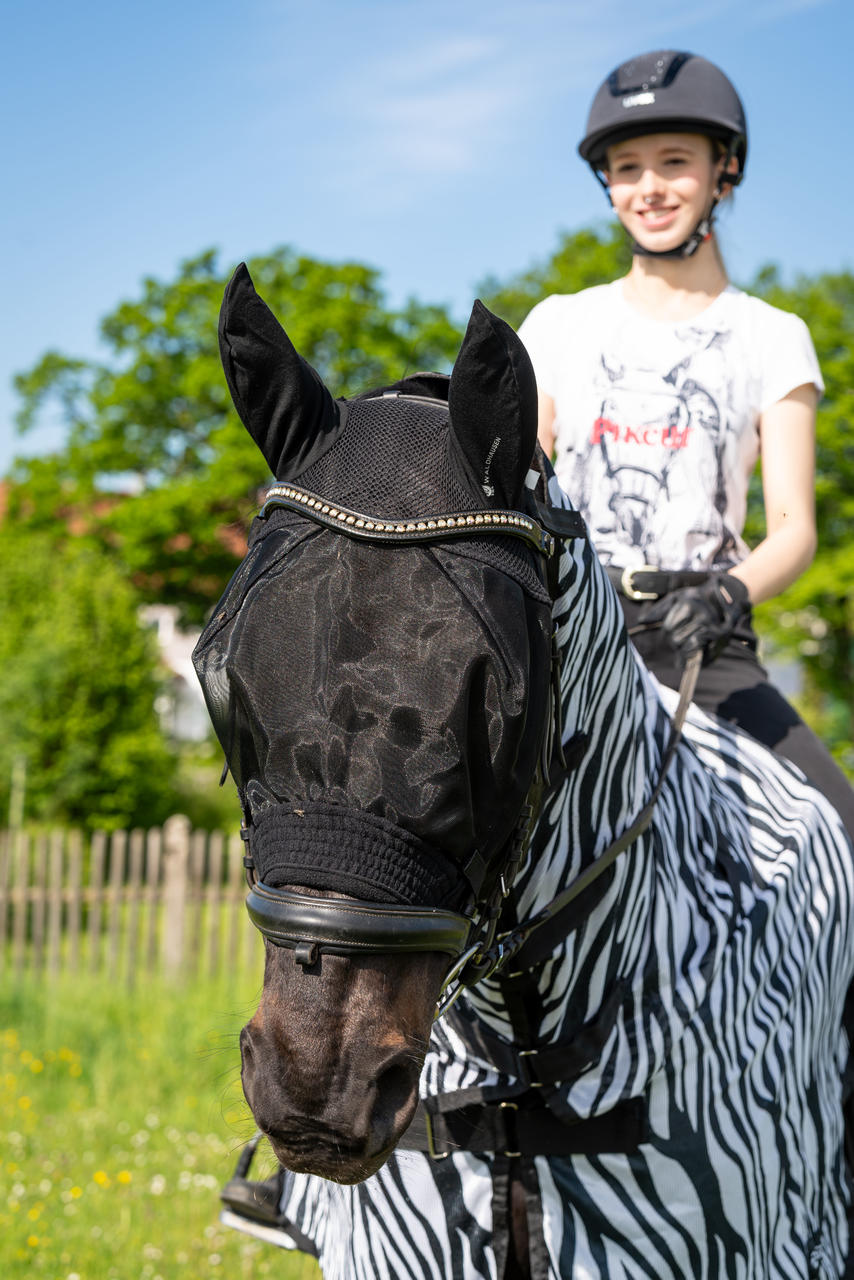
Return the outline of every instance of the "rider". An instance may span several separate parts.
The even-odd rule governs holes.
[[[618,591],[635,642],[647,665],[664,684],[677,688],[686,654],[700,648],[705,656],[694,697],[699,706],[736,724],[799,767],[835,806],[854,839],[854,792],[830,755],[773,685],[758,660],[750,606],[777,595],[807,568],[815,552],[814,479],[815,412],[824,385],[805,323],[730,285],[713,228],[716,207],[744,177],[748,135],[742,102],[728,79],[712,62],[685,52],[659,51],[633,58],[612,72],[595,95],[579,151],[601,183],[632,243],[633,261],[627,277],[571,295],[551,295],[535,306],[519,330],[534,364],[540,396],[539,439],[566,491],[585,516],[598,552]],[[751,552],[742,540],[748,483],[760,452],[767,535]]]

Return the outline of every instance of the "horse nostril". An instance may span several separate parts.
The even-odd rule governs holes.
[[[240,1032],[241,1078],[244,1095],[251,1108],[255,1073],[255,1053],[250,1032],[248,1027],[244,1027]]]
[[[411,1106],[418,1076],[411,1061],[396,1061],[385,1067],[376,1077],[376,1107],[389,1116],[396,1116],[402,1111]]]
[[[244,1065],[248,1065],[252,1060],[254,1056],[254,1050],[251,1037],[251,1033],[248,1026],[244,1026],[240,1033],[239,1042],[240,1050]]]

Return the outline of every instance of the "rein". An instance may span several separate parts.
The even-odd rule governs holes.
[[[648,828],[678,743],[702,659],[699,651],[688,658],[669,740],[651,798],[629,828],[603,851],[560,895],[534,916],[505,933],[497,934],[500,901],[507,897],[526,848],[532,809],[530,801],[541,780],[536,775],[489,902],[475,901],[471,916],[436,908],[421,908],[294,893],[269,887],[255,878],[252,856],[243,858],[250,890],[245,903],[253,923],[272,944],[294,950],[297,964],[313,966],[322,950],[338,955],[436,950],[453,957],[439,996],[436,1018],[448,1010],[464,990],[506,966],[513,957],[525,968],[537,963],[554,948],[551,931],[534,936],[553,921]],[[259,514],[263,518],[278,507],[299,513],[331,531],[359,540],[395,545],[412,545],[487,534],[520,538],[546,560],[548,586],[553,599],[557,592],[557,564],[563,540],[588,537],[586,527],[578,511],[535,505],[537,518],[519,511],[497,510],[433,515],[418,519],[392,520],[356,512],[289,483],[270,488]],[[559,715],[559,694],[553,669],[554,700]],[[245,826],[241,833],[248,843],[249,831]]]

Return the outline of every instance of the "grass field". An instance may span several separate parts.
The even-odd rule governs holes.
[[[206,1280],[210,1277],[314,1280],[321,1275],[313,1260],[257,1242],[218,1224],[218,1190],[231,1174],[240,1147],[254,1129],[240,1090],[237,1032],[254,1007],[255,990],[200,983],[178,987],[152,981],[133,994],[98,977],[12,980],[7,970],[0,993],[0,1276],[5,1280],[47,1276],[52,1280]]]

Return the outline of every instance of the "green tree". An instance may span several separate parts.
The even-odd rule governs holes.
[[[517,328],[535,303],[551,293],[574,293],[588,287],[608,282],[627,272],[631,264],[631,254],[627,237],[617,222],[598,228],[588,228],[562,235],[557,248],[551,257],[512,277],[503,284],[493,277],[482,282],[479,291],[489,307]]]
[[[68,538],[62,546],[50,535],[7,525],[0,527],[0,675],[0,801],[3,823],[9,810],[12,775],[23,761],[25,772],[25,815],[28,820],[60,821],[112,828],[159,823],[171,812],[174,761],[161,736],[154,707],[158,690],[152,641],[137,622],[137,596],[103,554],[84,539]]]
[[[848,272],[798,279],[792,287],[784,286],[775,267],[764,267],[750,288],[775,306],[797,313],[809,325],[827,387],[817,417],[816,506],[819,546],[811,568],[781,596],[757,610],[759,626],[771,639],[777,651],[801,663],[805,686],[802,709],[847,767],[854,773],[854,545],[850,532],[854,526],[854,275]],[[748,529],[752,542],[762,536],[761,486],[757,477],[752,487]]]
[[[122,564],[145,600],[179,604],[187,618],[200,620],[233,570],[260,488],[270,479],[265,464],[233,411],[220,367],[217,343],[217,315],[228,275],[212,250],[184,263],[173,281],[144,280],[140,298],[122,303],[101,324],[101,335],[111,357],[102,363],[79,361],[51,351],[15,381],[22,403],[17,425],[25,432],[49,406],[58,409],[67,427],[67,445],[53,457],[18,464],[8,504],[13,517],[33,528],[73,520],[85,527],[103,549]],[[299,351],[314,364],[335,394],[353,394],[420,368],[449,368],[461,337],[443,309],[411,301],[397,311],[387,305],[376,271],[357,263],[323,263],[282,248],[248,263],[259,291],[282,320]],[[107,493],[121,489],[134,496],[109,499]]]

